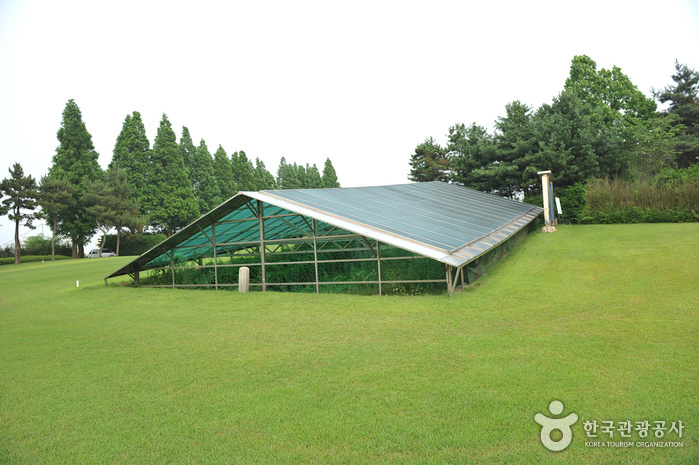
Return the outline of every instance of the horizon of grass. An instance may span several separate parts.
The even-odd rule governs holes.
[[[699,384],[696,360],[699,347],[699,225],[693,224],[561,226],[556,234],[531,234],[476,285],[454,296],[390,297],[317,294],[219,292],[200,290],[132,288],[102,278],[133,258],[126,257],[3,266],[0,270],[0,463],[633,463],[697,463],[698,454]],[[590,448],[586,441],[620,441],[619,437],[586,439],[583,421],[684,421],[683,438],[674,433],[656,441],[683,441],[683,448]],[[548,405],[554,398],[579,416],[569,448],[551,453],[540,443],[536,412],[549,416]]]

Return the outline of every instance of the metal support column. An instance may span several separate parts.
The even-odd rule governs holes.
[[[212,233],[213,253],[214,263],[215,285],[215,290],[218,290],[218,267],[217,252],[216,237],[215,226],[215,222],[212,221]]]
[[[382,283],[381,262],[380,247],[380,243],[377,239],[376,244],[376,252],[377,262],[378,274],[379,292],[380,297],[382,294]]]
[[[262,200],[257,200],[257,206],[259,219],[260,237],[260,251],[261,267],[262,289],[265,292],[267,287],[266,272],[265,248],[264,233],[264,208]]]
[[[316,292],[319,293],[319,279],[318,264],[317,241],[317,220],[313,219],[312,220],[313,239],[314,255],[314,259],[316,288]]]
[[[174,259],[175,255],[174,246],[173,246],[170,251],[171,259],[172,282],[172,286],[174,289],[175,285],[175,263]]]

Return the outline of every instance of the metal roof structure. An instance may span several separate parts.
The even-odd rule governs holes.
[[[128,274],[137,277],[137,272],[169,266],[175,267],[175,260],[200,260],[204,257],[217,257],[255,246],[261,251],[263,269],[265,246],[286,241],[316,241],[325,238],[359,236],[368,244],[367,239],[390,245],[440,262],[457,270],[501,243],[525,227],[543,211],[539,207],[443,182],[429,182],[386,186],[326,189],[278,190],[239,193],[133,261],[111,274],[106,279]]]

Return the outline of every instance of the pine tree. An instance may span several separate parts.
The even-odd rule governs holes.
[[[653,90],[654,97],[662,103],[669,102],[670,104],[666,114],[675,116],[671,124],[681,130],[674,142],[674,147],[677,152],[677,164],[681,169],[699,163],[699,72],[687,66],[676,61],[675,65],[676,73],[672,78],[676,85],[667,87],[659,91]]]
[[[149,161],[150,144],[147,138],[146,131],[139,112],[134,111],[132,115],[127,114],[114,148],[112,160],[109,167],[115,167],[128,173],[127,183],[131,186],[133,199],[139,201],[144,195],[144,190],[148,181],[147,172]]]
[[[75,204],[63,210],[59,216],[59,230],[71,237],[73,244],[74,257],[84,258],[84,245],[94,233],[95,229],[94,222],[90,220],[86,212],[86,206],[80,199],[86,190],[85,186],[88,182],[96,180],[102,171],[97,161],[99,154],[95,151],[91,136],[82,120],[82,115],[76,103],[71,99],[67,103],[63,113],[62,123],[57,135],[59,145],[53,158],[53,164],[49,170],[49,176],[56,178],[64,177],[77,188],[74,196]]]
[[[76,203],[75,195],[77,189],[64,178],[52,178],[48,176],[41,177],[39,188],[39,198],[38,202],[42,209],[42,216],[52,224],[52,261],[55,261],[55,241],[57,229],[58,216],[62,211]]]
[[[24,220],[24,226],[34,229],[32,222],[38,216],[32,213],[22,213],[22,210],[28,210],[33,211],[36,207],[37,203],[36,201],[39,196],[38,189],[36,182],[32,176],[24,176],[24,171],[19,163],[15,163],[12,168],[9,169],[10,177],[3,179],[0,185],[0,190],[7,198],[2,200],[3,210],[7,212],[9,219],[15,223],[15,264],[21,264],[20,253],[21,245],[19,239],[19,226]]]
[[[194,162],[190,175],[195,197],[198,202],[200,215],[203,215],[221,203],[221,192],[214,174],[214,170],[213,159],[203,138],[196,150]]]
[[[327,157],[322,174],[323,188],[339,188],[340,184],[337,177],[336,172],[332,164],[331,160]]]
[[[149,180],[144,200],[143,211],[148,212],[152,226],[162,230],[169,236],[198,216],[198,206],[192,190],[192,185],[188,178],[181,152],[176,140],[176,136],[166,115],[164,114],[154,141],[149,169]]]
[[[221,145],[220,145],[214,155],[214,172],[221,194],[221,200],[224,201],[235,195],[236,191],[233,176],[232,165],[231,160]]]

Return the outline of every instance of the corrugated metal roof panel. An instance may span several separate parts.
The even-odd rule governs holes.
[[[125,274],[164,261],[162,255],[173,246],[210,244],[211,223],[233,221],[220,231],[217,226],[217,243],[249,241],[259,240],[259,232],[252,222],[244,220],[254,218],[255,212],[249,201],[256,199],[276,208],[275,213],[297,213],[345,230],[371,238],[457,267],[467,263],[509,237],[530,222],[543,210],[535,206],[443,182],[432,182],[387,186],[327,189],[283,190],[252,192],[241,192],[107,278]],[[304,232],[303,220],[279,219],[266,228],[266,234],[277,234],[281,237],[293,237]]]

